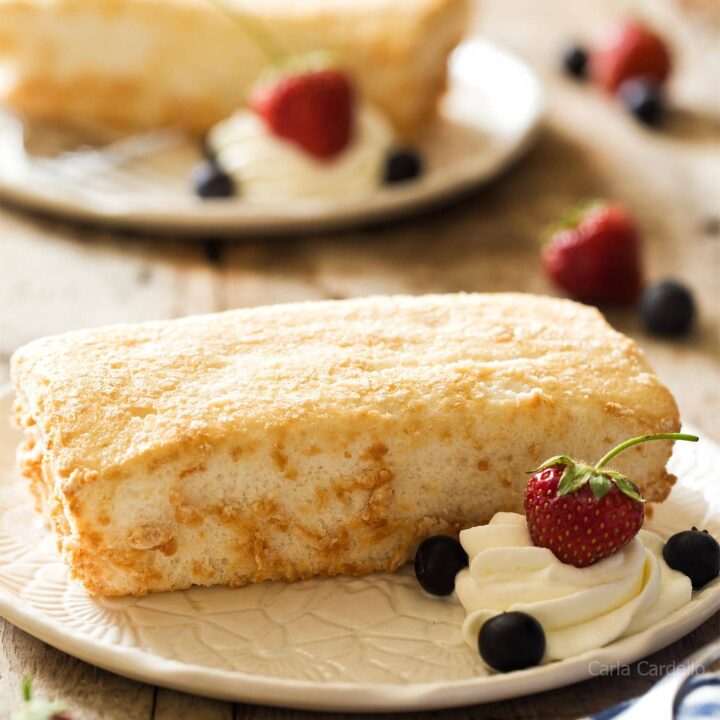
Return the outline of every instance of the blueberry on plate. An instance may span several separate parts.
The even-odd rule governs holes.
[[[427,538],[421,542],[416,552],[414,564],[416,577],[422,588],[428,593],[439,596],[448,596],[454,591],[455,577],[459,571],[468,565],[468,557],[459,542],[452,537],[438,535]]]
[[[680,283],[670,280],[666,280],[644,289],[639,302],[639,307],[643,323],[648,331],[655,334],[669,336],[680,336],[686,334],[690,329],[693,323],[695,315],[695,303],[689,290]]]
[[[207,199],[214,198],[225,198],[234,196],[236,193],[235,183],[232,177],[225,172],[220,166],[213,162],[205,160],[199,163],[194,169],[192,173],[191,180],[194,191],[199,197]]]
[[[660,125],[665,115],[665,105],[660,85],[654,81],[643,78],[632,78],[623,82],[618,89],[618,96],[627,109],[643,124],[653,127]]]
[[[415,150],[408,148],[399,148],[394,150],[390,151],[386,159],[384,179],[384,184],[395,184],[404,182],[415,179],[423,174],[423,162],[421,157]]]
[[[562,56],[562,65],[565,72],[569,75],[577,79],[585,79],[587,75],[588,59],[588,53],[581,45],[572,45],[565,49]]]
[[[497,671],[506,672],[532,667],[540,663],[545,653],[546,643],[545,634],[541,625],[535,618],[523,612],[511,611],[494,616],[484,623],[479,633],[478,644],[481,656],[487,665]]]
[[[681,572],[689,577],[695,590],[699,589],[717,577],[720,572],[720,545],[714,537],[709,534],[707,530],[701,531],[694,527],[690,530],[684,531],[675,534],[667,541],[663,549],[663,556],[667,564],[672,568]]]

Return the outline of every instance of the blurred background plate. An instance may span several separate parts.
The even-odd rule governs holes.
[[[297,583],[267,582],[234,589],[219,587],[153,594],[140,598],[90,598],[82,586],[69,580],[52,538],[35,512],[28,487],[14,467],[14,451],[22,436],[6,424],[0,424],[0,615],[36,637],[86,661],[128,677],[187,692],[231,700],[317,710],[352,711],[402,711],[440,708],[509,699],[573,683],[599,674],[601,670],[633,662],[686,635],[720,609],[720,577],[695,594],[690,603],[647,630],[571,659],[513,673],[488,675],[478,657],[461,639],[464,610],[457,601],[431,598],[420,591],[410,565],[395,574],[375,574],[364,577],[321,578]],[[698,445],[678,443],[669,467],[680,479],[667,501],[656,507],[647,526],[666,536],[695,524],[720,537],[720,485],[715,481],[720,467],[720,448],[704,436]],[[11,415],[12,390],[0,393],[0,418]]]
[[[429,169],[419,181],[389,188],[379,188],[375,194],[361,199],[281,202],[274,206],[246,203],[241,198],[210,202],[197,199],[190,191],[187,174],[200,157],[198,144],[169,129],[110,141],[99,129],[76,131],[54,127],[25,125],[7,113],[0,114],[0,198],[35,210],[118,227],[191,234],[231,234],[309,231],[362,224],[411,213],[491,180],[529,147],[542,115],[544,101],[541,86],[532,71],[514,56],[480,39],[471,39],[457,48],[450,61],[450,87],[441,109],[441,117],[420,146]]]

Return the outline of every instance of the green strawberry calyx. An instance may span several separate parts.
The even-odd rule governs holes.
[[[255,85],[261,86],[275,83],[287,76],[306,74],[326,69],[337,69],[341,64],[338,54],[327,50],[320,50],[297,54],[291,53],[265,18],[243,11],[238,6],[229,7],[224,0],[208,0],[211,4],[241,31],[260,51],[269,65],[260,75]]]
[[[598,501],[612,489],[614,483],[625,496],[643,504],[645,501],[636,485],[625,475],[619,472],[604,468],[608,462],[623,451],[635,445],[651,441],[662,440],[675,440],[697,442],[699,438],[693,435],[682,433],[662,433],[660,434],[644,435],[629,439],[615,447],[603,456],[594,466],[578,462],[566,455],[560,455],[549,458],[537,468],[530,472],[533,474],[554,466],[565,466],[558,488],[557,495],[561,496],[573,493],[588,485],[594,496]]]
[[[608,201],[598,198],[591,198],[583,200],[564,212],[559,219],[555,221],[544,229],[540,236],[540,244],[543,246],[551,242],[557,234],[562,231],[573,230],[578,227],[587,215],[608,205]]]
[[[250,41],[254,43],[268,61],[274,64],[280,62],[287,56],[287,52],[278,39],[277,35],[270,28],[265,20],[248,12],[244,12],[238,7],[229,8],[224,0],[209,0],[210,4],[214,6],[225,18],[236,25]]]
[[[268,66],[260,75],[253,86],[253,90],[273,85],[289,77],[309,74],[326,70],[344,70],[339,54],[326,50],[319,50],[302,54],[289,56]]]

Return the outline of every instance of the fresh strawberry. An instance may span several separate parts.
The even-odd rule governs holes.
[[[624,81],[633,78],[642,77],[661,84],[669,77],[671,69],[671,58],[669,50],[663,40],[649,28],[640,23],[631,21],[622,23],[610,28],[593,49],[590,58],[590,73],[592,78],[608,92],[614,93]]]
[[[579,463],[565,455],[550,458],[535,471],[526,488],[524,502],[527,524],[533,542],[536,546],[550,549],[560,561],[579,567],[591,565],[621,550],[639,531],[644,519],[644,500],[631,480],[618,472],[605,469],[606,463],[629,447],[652,440],[679,440],[698,441],[697,436],[675,433],[639,436],[623,443],[609,452],[594,466]]]
[[[353,88],[348,74],[335,68],[301,68],[283,73],[256,86],[250,96],[250,107],[260,116],[274,135],[295,143],[317,159],[328,160],[340,153],[350,142],[353,128]]]
[[[536,546],[548,548],[563,562],[579,567],[585,567],[619,551],[634,537],[642,525],[644,517],[644,504],[639,494],[631,496],[622,492],[617,484],[609,481],[607,493],[599,499],[594,494],[588,483],[571,494],[563,494],[560,488],[562,484],[561,480],[568,471],[568,466],[558,464],[546,468],[535,474],[528,485],[525,496],[525,510],[532,540]]]
[[[542,251],[541,260],[546,274],[559,286],[579,299],[592,303],[631,304],[638,298],[642,284],[639,235],[634,222],[627,212],[617,203],[594,202],[575,209],[546,233],[547,241]]]

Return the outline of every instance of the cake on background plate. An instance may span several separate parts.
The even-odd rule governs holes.
[[[401,136],[414,136],[432,119],[446,84],[448,54],[463,36],[470,0],[302,0],[75,0],[0,0],[0,64],[4,71],[0,96],[11,108],[32,118],[102,123],[136,128],[175,125],[201,133],[245,104],[247,93],[269,61],[268,46],[276,47],[289,56],[320,50],[334,52],[355,78],[363,95],[390,119]]]
[[[635,435],[678,430],[678,412],[672,396],[652,372],[634,342],[611,329],[597,310],[569,301],[518,294],[387,297],[279,305],[176,320],[86,330],[38,340],[18,350],[11,363],[17,398],[17,422],[27,436],[19,451],[20,465],[58,538],[59,547],[72,574],[95,595],[124,595],[208,585],[394,570],[411,557],[420,538],[487,522],[498,511],[521,511],[528,470],[558,451],[581,457],[599,457],[611,444]],[[656,443],[626,451],[616,465],[635,480],[648,501],[664,500],[674,480],[664,471],[672,444]]]

